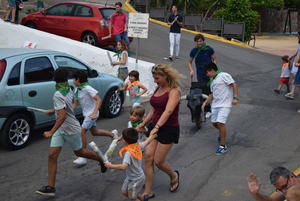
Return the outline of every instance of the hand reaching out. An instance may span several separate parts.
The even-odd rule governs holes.
[[[259,192],[261,184],[257,178],[258,177],[254,174],[252,173],[248,176],[247,180],[248,184],[248,189],[251,194],[257,194]]]
[[[43,135],[45,138],[49,138],[54,134],[50,131],[45,131],[43,134]]]
[[[104,165],[108,168],[110,168],[112,164],[111,162],[105,162]]]

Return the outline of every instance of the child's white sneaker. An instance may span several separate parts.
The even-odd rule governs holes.
[[[118,132],[119,131],[115,129],[110,132],[112,132],[114,136],[113,135],[113,139],[118,139],[119,137]]]
[[[82,157],[78,157],[77,159],[72,162],[77,166],[80,166],[81,167],[87,164],[87,159]]]

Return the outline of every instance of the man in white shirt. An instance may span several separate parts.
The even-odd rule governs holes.
[[[211,120],[213,124],[219,131],[219,135],[218,139],[219,145],[216,151],[216,155],[221,155],[225,154],[228,150],[226,143],[226,139],[227,131],[225,125],[229,114],[231,110],[232,104],[234,105],[238,103],[238,89],[236,84],[230,74],[223,72],[219,70],[215,63],[208,63],[204,68],[207,75],[210,79],[209,83],[212,94],[210,94],[202,106],[202,111],[204,111],[205,106],[210,103],[211,103],[212,112],[211,116]]]

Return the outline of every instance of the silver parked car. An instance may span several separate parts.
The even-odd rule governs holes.
[[[1,144],[10,149],[19,149],[24,147],[29,143],[34,129],[52,125],[55,120],[53,115],[49,116],[42,113],[28,111],[26,107],[33,107],[43,109],[49,109],[53,108],[53,95],[55,91],[55,83],[52,78],[55,69],[62,67],[69,69],[69,84],[72,84],[73,73],[78,69],[83,69],[87,71],[88,75],[88,80],[91,86],[98,90],[100,96],[103,101],[102,106],[100,111],[102,115],[111,118],[118,116],[120,114],[124,100],[124,93],[115,91],[122,86],[122,81],[115,77],[97,72],[79,60],[70,55],[60,52],[26,48],[14,48],[12,49],[0,48],[0,140]],[[81,115],[81,109],[77,108],[74,113]]]

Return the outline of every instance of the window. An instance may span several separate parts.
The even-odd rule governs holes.
[[[92,9],[91,8],[86,6],[85,6],[80,5],[76,6],[75,10],[74,14],[75,12],[74,16],[79,17],[92,17],[93,15]]]
[[[58,66],[59,67],[63,67],[68,69],[69,70],[69,74],[68,79],[72,79],[74,78],[73,73],[79,69],[86,70],[88,74],[90,73],[90,69],[87,66],[80,62],[74,59],[67,57],[61,56],[57,56],[54,58],[56,63]]]
[[[20,62],[15,65],[10,73],[7,84],[8,86],[19,85],[20,83],[20,74],[21,62]]]
[[[47,10],[46,15],[63,16],[73,16],[73,12],[74,6],[73,4],[61,4],[56,6],[55,6]]]
[[[98,10],[100,11],[100,12],[105,20],[109,20],[111,16],[115,11],[115,9],[109,8],[103,8]]]
[[[52,65],[50,61],[47,57],[38,57],[34,58],[26,60],[25,64],[24,73],[24,83],[26,84],[38,82],[52,81],[53,80],[54,70]]]

